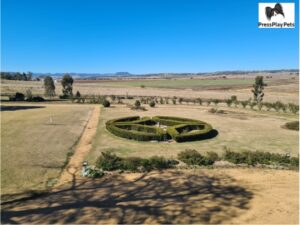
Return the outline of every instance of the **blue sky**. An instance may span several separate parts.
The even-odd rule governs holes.
[[[172,72],[202,72],[226,70],[249,70],[293,68],[298,68],[299,30],[298,21],[295,29],[258,29],[258,1],[253,0],[125,0],[1,0],[1,71],[63,72],[77,72],[100,73],[126,71],[133,73]],[[298,20],[298,10],[296,10],[296,21]],[[280,2],[294,2],[281,0]],[[298,0],[295,7],[298,9]]]

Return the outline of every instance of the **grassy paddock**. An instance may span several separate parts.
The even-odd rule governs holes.
[[[223,153],[225,147],[229,148],[234,151],[236,150],[265,151],[277,153],[289,153],[292,155],[298,155],[298,133],[280,127],[288,121],[296,120],[297,115],[282,116],[271,113],[262,113],[254,111],[231,108],[229,114],[212,114],[207,111],[211,107],[189,105],[191,106],[174,105],[160,105],[155,108],[147,107],[148,111],[142,112],[133,111],[123,106],[115,106],[112,108],[107,108],[102,111],[96,136],[92,144],[92,149],[87,159],[94,163],[96,159],[103,151],[110,150],[123,157],[131,156],[148,157],[157,155],[170,158],[175,157],[181,151],[187,149],[195,149],[202,153],[209,151],[214,151],[218,153]],[[182,143],[170,142],[172,143],[166,143],[140,142],[116,137],[105,129],[105,123],[107,120],[134,115],[145,116],[151,116],[159,115],[183,117],[205,121],[213,126],[219,133],[217,137],[207,140]]]
[[[1,116],[1,140],[1,184],[2,194],[21,192],[27,190],[40,190],[54,183],[66,161],[67,156],[80,136],[87,121],[91,107],[86,105],[84,106],[73,105],[25,104],[5,104],[5,106],[9,106],[14,108],[2,107]],[[50,115],[52,118],[52,124],[50,124]],[[31,108],[32,106],[38,108]]]

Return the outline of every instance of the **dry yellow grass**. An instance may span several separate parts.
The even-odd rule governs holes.
[[[67,158],[66,154],[71,150],[80,136],[89,117],[90,106],[42,104],[2,104],[1,119],[1,190],[2,194],[21,192],[27,190],[41,190],[55,181],[59,174]],[[11,111],[2,106],[7,106],[14,107]],[[52,117],[52,123],[50,123],[50,117]]]
[[[131,81],[77,81],[75,80],[73,89],[74,93],[78,90],[81,94],[98,95],[125,95],[150,96],[157,96],[172,97],[174,96],[190,98],[215,98],[222,99],[229,98],[233,95],[237,96],[239,100],[247,100],[252,97],[251,90],[251,80],[254,80],[256,75],[267,75],[265,74],[253,74],[255,75],[233,76],[227,76],[226,83],[222,84],[222,80],[212,77],[199,77],[195,80],[185,79],[176,79],[176,89],[173,85],[168,86],[168,80],[162,80],[162,84],[166,84],[164,88],[156,87],[151,87],[141,88],[138,86],[133,86],[137,83],[143,82],[143,80]],[[283,74],[281,75],[274,75],[272,79],[265,79],[269,86],[265,88],[265,101],[274,102],[278,100],[288,103],[298,103],[298,83],[299,79],[292,79],[293,76]],[[33,93],[43,95],[44,93],[43,82],[33,81],[19,81],[1,80],[1,93],[14,93],[17,91],[25,93],[27,89],[31,89]],[[60,95],[62,91],[59,80],[56,85],[56,94]],[[248,80],[249,85],[243,85],[244,80]],[[206,82],[217,82],[216,86]],[[193,84],[191,87],[185,85],[187,82]],[[198,83],[200,84],[198,86],[192,83]],[[203,80],[203,84],[201,84],[201,80]],[[156,80],[155,82],[159,84]]]

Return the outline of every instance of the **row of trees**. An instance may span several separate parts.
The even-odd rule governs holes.
[[[32,75],[34,75],[30,72],[25,73],[23,72],[24,73],[16,72],[1,72],[1,79],[14,80],[19,80],[28,81],[32,80]]]
[[[63,98],[68,98],[73,96],[73,83],[74,81],[72,77],[68,74],[64,75],[61,81],[61,83],[63,88],[62,93],[63,91]],[[55,85],[52,77],[48,76],[47,75],[44,79],[45,96],[51,97],[55,96]]]
[[[198,98],[194,99],[190,98],[166,97],[140,97],[140,103],[147,104],[151,104],[151,107],[153,107],[157,104],[175,104],[192,103],[201,105],[205,103],[208,105],[213,104],[216,106],[220,103],[226,103],[228,107],[241,105],[245,109],[248,105],[252,110],[255,106],[260,110],[264,107],[268,111],[272,109],[278,112],[279,111],[297,113],[299,110],[299,105],[293,104],[294,103],[285,104],[279,101],[273,103],[267,102],[263,102],[264,92],[264,87],[267,86],[263,79],[263,76],[257,76],[253,85],[252,94],[253,92],[253,99],[250,98],[249,100],[239,101],[236,96],[231,96],[231,98],[223,100],[219,99],[204,99]],[[107,97],[108,96],[81,96],[79,91],[73,96],[73,84],[74,80],[68,73],[62,77],[61,84],[63,89],[62,91],[63,93],[62,98],[71,98],[75,101],[81,103],[85,103],[85,100],[88,99],[90,103],[98,103],[102,104]],[[55,86],[52,77],[49,76],[44,78],[45,95],[51,97],[55,96]],[[120,96],[111,95],[110,98],[112,102],[121,103],[124,97]],[[133,99],[133,97],[127,96],[128,99]]]

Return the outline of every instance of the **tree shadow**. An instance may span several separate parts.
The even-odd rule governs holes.
[[[0,107],[0,111],[12,111],[25,110],[34,109],[41,108],[45,108],[45,106],[7,106],[3,105]]]
[[[207,175],[201,172],[196,174],[172,170],[161,172],[155,172],[140,174],[108,175],[102,178],[98,179],[75,180],[75,176],[69,187],[65,187],[37,196],[12,201],[1,204],[2,208],[2,212],[1,223],[85,223],[91,224],[98,223],[138,224],[145,223],[167,224],[198,223],[221,223],[239,215],[239,214],[248,209],[248,205],[253,196],[253,193],[236,184],[235,180],[230,177],[218,175],[212,176]]]

